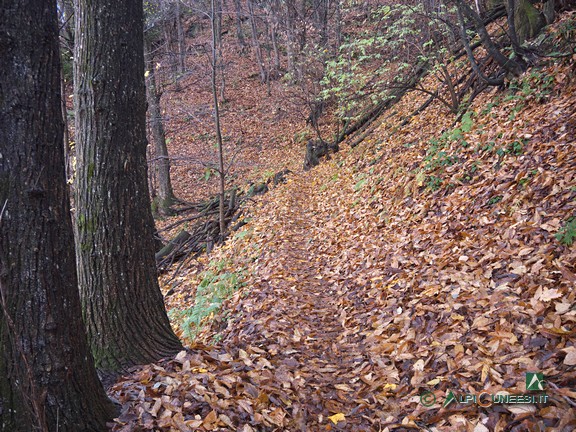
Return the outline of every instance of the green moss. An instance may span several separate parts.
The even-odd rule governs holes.
[[[519,0],[516,2],[515,19],[516,32],[520,43],[532,38],[538,34],[545,24],[545,19],[538,9],[535,8],[529,0]]]
[[[95,218],[88,218],[83,214],[82,214],[78,216],[77,222],[77,226],[80,233],[92,233],[96,232],[97,226],[97,222]]]
[[[104,348],[105,347],[98,347],[93,345],[92,343],[91,348],[93,357],[96,369],[100,371],[111,372],[116,372],[122,370],[122,365],[116,359],[121,357],[118,352],[113,345],[108,345]]]
[[[87,167],[87,180],[90,181],[94,175],[95,169],[95,164],[93,163],[89,163]]]

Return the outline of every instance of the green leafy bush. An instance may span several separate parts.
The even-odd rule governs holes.
[[[344,120],[356,120],[367,107],[391,98],[389,90],[404,86],[407,77],[424,64],[436,75],[451,81],[446,65],[452,60],[448,44],[450,29],[445,23],[450,22],[453,12],[448,7],[429,12],[423,4],[418,3],[413,5],[398,4],[376,6],[366,21],[365,31],[351,33],[346,35],[337,55],[333,58],[327,61],[324,76],[321,82],[323,89],[321,95],[323,99],[337,101],[337,115]],[[448,101],[438,97],[441,101],[449,106],[451,110],[456,110],[457,101]]]

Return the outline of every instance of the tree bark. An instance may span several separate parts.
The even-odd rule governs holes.
[[[220,184],[219,209],[219,219],[220,237],[224,240],[225,230],[225,214],[224,210],[225,180],[224,158],[223,151],[223,141],[221,132],[219,108],[216,77],[217,73],[218,57],[217,39],[218,23],[216,5],[216,0],[211,0],[211,20],[212,42],[212,69],[211,73],[214,110],[214,117],[218,151]]]
[[[150,126],[154,143],[154,151],[156,159],[156,170],[158,182],[158,210],[160,214],[167,215],[171,213],[170,209],[175,200],[170,174],[171,165],[167,147],[165,134],[160,106],[160,96],[157,91],[154,60],[151,53],[151,49],[148,43],[145,43],[145,54],[146,66],[148,74],[146,86]]]
[[[175,0],[175,19],[177,31],[178,56],[179,62],[178,61],[179,68],[179,73],[184,74],[186,69],[185,64],[186,49],[185,48],[185,39],[182,24],[180,0]]]
[[[63,143],[65,162],[65,172],[67,185],[69,180],[73,178],[74,173],[74,169],[72,161],[73,155],[72,149],[70,144],[70,138],[68,124],[68,113],[66,101],[65,80],[63,71],[61,66],[60,71],[60,75],[61,107],[62,117],[64,126],[63,131]]]
[[[472,22],[481,40],[484,47],[495,61],[508,72],[516,76],[520,75],[524,71],[521,65],[512,59],[508,59],[505,55],[500,52],[490,37],[486,28],[482,20],[476,12],[466,3],[462,0],[455,0],[458,10]]]
[[[178,352],[182,347],[170,327],[158,283],[154,257],[153,222],[147,180],[146,147],[146,107],[143,48],[143,0],[102,0],[96,3],[90,0],[77,0],[76,15],[75,92],[77,157],[76,220],[79,284],[89,342],[101,376],[113,375],[131,366],[151,362]]]
[[[295,48],[295,20],[294,13],[295,9],[294,0],[288,0],[284,2],[286,8],[285,11],[285,15],[286,19],[285,23],[286,27],[286,50],[287,54],[288,70],[290,74],[291,72],[293,78],[292,81],[296,82],[297,69],[296,66],[297,61],[296,57]]]
[[[239,44],[242,49],[247,46],[243,33],[242,24],[242,20],[243,14],[240,0],[234,0],[235,9],[236,17],[235,21],[236,23],[236,31]]]
[[[260,73],[260,78],[262,83],[266,83],[267,78],[267,74],[264,63],[262,53],[261,46],[258,37],[258,33],[256,24],[256,20],[254,12],[253,0],[247,0],[249,15],[250,22],[251,26],[252,38],[253,45]]]
[[[278,32],[279,24],[282,18],[280,15],[281,7],[278,0],[271,0],[267,6],[267,12],[269,24],[269,34],[272,47],[274,55],[273,58],[273,75],[277,76],[281,68],[280,54],[278,40]]]
[[[106,421],[114,417],[114,409],[98,379],[86,339],[78,293],[69,200],[64,171],[63,128],[60,91],[60,62],[58,48],[58,27],[55,1],[36,0],[2,1],[0,5],[0,96],[0,218],[0,431],[12,432],[49,431],[107,431]]]

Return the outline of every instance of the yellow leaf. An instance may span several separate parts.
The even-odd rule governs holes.
[[[397,384],[388,383],[384,385],[384,390],[395,390],[397,388]]]
[[[353,390],[348,385],[344,384],[335,384],[334,386],[336,389],[348,392],[352,392]]]
[[[334,423],[336,425],[338,422],[346,420],[345,419],[345,415],[342,413],[338,413],[331,416],[329,416],[328,419]]]
[[[430,386],[434,386],[440,383],[443,380],[440,378],[435,378],[435,379],[428,381],[426,384]]]
[[[489,374],[490,366],[486,364],[484,364],[482,368],[481,377],[481,381],[484,382],[488,376]]]

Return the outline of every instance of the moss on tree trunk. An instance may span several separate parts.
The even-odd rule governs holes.
[[[146,98],[144,78],[143,29],[143,8],[141,0],[104,0],[97,2],[78,0],[76,15],[77,36],[75,74],[76,132],[78,165],[76,192],[77,222],[83,218],[91,224],[77,224],[78,266],[80,289],[89,341],[98,368],[103,376],[113,375],[132,365],[148,363],[181,350],[181,345],[171,329],[158,283],[154,254],[154,228],[147,180],[146,141]]]
[[[0,128],[0,431],[12,432],[49,431],[107,431],[106,422],[114,417],[115,412],[98,379],[86,339],[78,291],[69,200],[65,177],[58,40],[58,26],[55,0],[26,0],[22,1],[2,2],[0,9],[0,117],[2,124]]]
[[[522,43],[527,40],[532,38],[538,34],[546,24],[546,21],[543,15],[539,10],[535,8],[529,0],[515,0],[515,25],[519,43]]]

